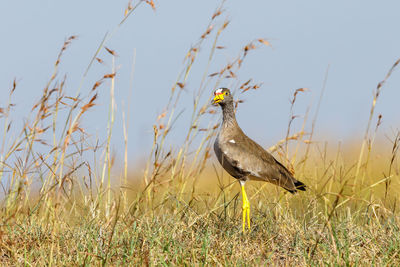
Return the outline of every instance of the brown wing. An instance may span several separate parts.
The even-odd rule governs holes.
[[[296,189],[305,190],[305,185],[294,178],[287,169],[262,147],[242,133],[237,135],[233,139],[235,143],[227,142],[223,143],[223,150],[226,158],[231,160],[236,166],[234,167],[245,173],[249,173],[249,178],[256,180],[266,181],[282,187],[292,193],[296,192]]]

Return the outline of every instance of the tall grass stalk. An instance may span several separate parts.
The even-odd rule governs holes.
[[[365,132],[358,160],[355,175],[355,183],[357,183],[363,159],[365,149],[368,142],[369,134],[370,129],[374,114],[377,101],[383,87],[383,86],[392,74],[395,69],[400,62],[400,59],[399,59],[395,61],[395,62],[389,70],[384,79],[380,82],[378,84],[374,92],[368,121]],[[364,182],[365,175],[363,175],[361,183],[363,184]]]

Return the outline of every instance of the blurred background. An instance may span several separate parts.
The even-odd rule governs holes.
[[[398,33],[398,13],[400,2],[394,0],[381,2],[366,0],[323,2],[315,0],[297,1],[227,1],[218,22],[231,21],[216,43],[226,48],[218,50],[207,74],[219,71],[222,66],[237,56],[245,45],[256,38],[266,39],[271,44],[249,54],[238,75],[242,82],[252,78],[255,83],[262,83],[261,89],[236,95],[245,101],[239,106],[238,121],[247,134],[265,147],[269,147],[285,137],[290,114],[290,101],[296,88],[306,88],[310,91],[299,94],[294,109],[294,115],[300,115],[293,125],[299,127],[308,107],[311,106],[310,117],[314,115],[328,67],[327,81],[316,125],[316,140],[356,140],[360,144],[367,123],[374,90],[400,55],[400,37]],[[20,129],[33,104],[40,99],[42,90],[51,76],[55,60],[65,40],[71,35],[79,36],[64,54],[57,79],[67,76],[66,90],[72,97],[76,94],[85,71],[106,33],[114,33],[104,45],[117,53],[115,64],[117,69],[115,92],[117,110],[112,145],[118,156],[123,153],[122,111],[128,113],[129,135],[128,151],[130,161],[142,160],[152,145],[154,121],[163,111],[177,76],[182,69],[186,53],[206,30],[209,22],[219,3],[214,1],[157,1],[155,11],[148,5],[142,5],[117,29],[129,1],[123,0],[107,1],[103,0],[69,1],[50,0],[36,1],[3,1],[0,11],[0,34],[2,38],[0,46],[0,88],[2,96],[7,96],[14,77],[18,84],[14,99],[13,127]],[[382,113],[381,137],[392,134],[400,125],[398,106],[400,95],[400,75],[394,72],[384,87],[376,108],[374,124],[378,115]],[[108,118],[109,89],[106,82],[101,88],[96,107],[83,118],[83,124],[89,132],[105,136]],[[182,111],[189,110],[207,64],[208,51],[199,51],[204,54],[192,71],[183,93]],[[82,94],[89,92],[96,81],[111,71],[111,56],[103,49],[98,55],[105,63],[94,62],[83,82]],[[187,132],[180,131],[180,127],[187,127],[191,112],[185,112],[170,134],[177,143]],[[214,88],[210,85],[201,101],[207,101]],[[0,97],[0,106],[6,105],[8,97]],[[230,86],[224,81],[220,86]]]

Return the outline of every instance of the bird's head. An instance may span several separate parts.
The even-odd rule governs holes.
[[[219,104],[220,105],[225,105],[226,103],[233,102],[233,98],[229,89],[225,88],[218,88],[220,89],[215,90],[213,99],[212,104],[215,105]]]

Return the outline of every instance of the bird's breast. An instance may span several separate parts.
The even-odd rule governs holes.
[[[238,167],[239,164],[237,160],[228,156],[230,153],[226,151],[229,147],[225,145],[217,138],[214,144],[214,150],[217,158],[220,163],[227,172],[232,176],[239,179],[247,175],[245,173],[239,168]]]

